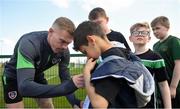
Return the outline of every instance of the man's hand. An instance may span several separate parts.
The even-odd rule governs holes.
[[[77,88],[81,88],[84,87],[84,81],[83,74],[77,74],[79,75],[74,75],[72,78],[72,79],[74,83]]]
[[[73,109],[82,109],[83,107],[83,103],[85,102],[81,101],[80,104],[80,106],[79,106],[75,104],[73,107]]]

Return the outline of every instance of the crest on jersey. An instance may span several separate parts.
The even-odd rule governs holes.
[[[52,64],[55,64],[61,61],[61,59],[53,58],[52,60]]]
[[[8,95],[10,99],[15,99],[17,96],[17,91],[10,91],[12,92],[8,92]]]

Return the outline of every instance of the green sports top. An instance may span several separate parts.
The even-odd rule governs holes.
[[[168,75],[170,78],[170,82],[172,78],[172,77],[175,64],[175,62],[173,61],[180,59],[180,39],[174,36],[170,35],[167,39],[162,42],[158,41],[158,42],[154,44],[153,49],[154,51],[158,53],[164,58],[166,67],[167,69]],[[179,86],[180,88],[180,85]]]

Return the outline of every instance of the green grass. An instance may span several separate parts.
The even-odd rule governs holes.
[[[45,76],[47,80],[48,78],[48,83],[51,84],[60,84],[60,80],[59,79],[57,65],[51,68],[46,71],[45,72]],[[70,108],[71,106],[66,99],[67,98],[63,96],[61,97],[57,97],[53,98],[53,103],[55,108]],[[24,104],[25,104],[25,108],[36,108],[38,107],[34,99],[30,98],[23,98]],[[85,96],[85,92],[84,89],[78,89],[75,93],[76,97],[80,99],[80,100],[84,100]],[[79,68],[75,68],[71,66],[70,68],[70,72],[72,72],[71,75],[73,75],[81,73],[83,65],[79,66]],[[5,106],[3,98],[2,85],[2,80],[0,83],[0,108],[6,107]],[[1,67],[0,69],[0,76],[2,76],[2,72],[3,70]]]

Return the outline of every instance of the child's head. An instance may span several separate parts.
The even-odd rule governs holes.
[[[90,11],[90,12],[88,17],[90,21],[92,21],[101,25],[102,28],[105,29],[107,28],[107,24],[109,19],[106,14],[105,10],[102,8],[98,7],[93,9]]]
[[[133,44],[140,45],[138,44],[143,45],[144,45],[149,42],[150,38],[150,27],[148,23],[147,22],[143,22],[141,23],[137,23],[131,26],[130,30],[130,34],[131,34],[129,38],[132,43],[133,41]]]
[[[96,58],[100,57],[96,55],[100,55],[99,53],[95,54],[97,49],[96,47],[97,43],[97,39],[101,39],[105,40],[105,34],[100,25],[96,23],[89,21],[85,21],[78,25],[78,26],[74,33],[74,48],[76,51],[80,51],[85,54],[89,56],[88,57]],[[95,53],[93,54],[90,53]],[[95,55],[97,56],[94,56]]]
[[[88,18],[90,18],[88,19],[92,21],[97,19],[101,17],[107,18],[107,17],[106,13],[104,9],[99,7],[97,7],[93,9],[90,11]]]
[[[152,19],[151,26],[154,34],[158,39],[162,39],[167,36],[169,28],[170,28],[170,23],[168,18],[164,16],[158,16],[160,17],[156,17],[153,21]]]
[[[167,28],[171,28],[170,27],[169,19],[167,17],[163,16],[158,16],[160,17],[156,17],[153,21],[152,19],[151,26],[151,27],[155,27],[158,23],[159,24]]]

